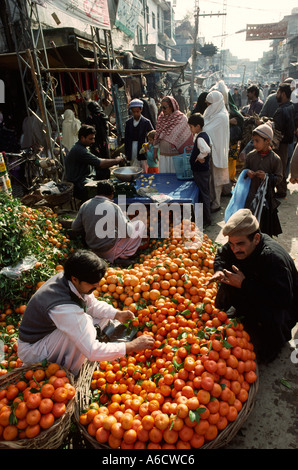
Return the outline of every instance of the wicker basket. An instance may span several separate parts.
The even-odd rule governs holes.
[[[73,183],[63,181],[62,183],[69,188],[59,194],[43,195],[42,194],[43,199],[47,201],[48,204],[52,207],[67,203],[68,202],[72,199],[73,193],[73,187],[74,187]]]
[[[68,434],[70,429],[72,414],[73,416],[75,401],[75,396],[67,403],[66,411],[60,418],[56,419],[53,425],[48,429],[40,432],[40,434],[34,438],[30,439],[24,439],[13,441],[0,441],[0,449],[56,449],[60,447]],[[35,370],[43,367],[42,362],[21,367],[14,370],[1,377],[0,382],[0,390],[5,388],[10,384],[22,379],[24,373],[28,370]],[[66,373],[71,385],[76,386],[74,376],[67,370],[62,368]]]
[[[63,210],[59,211],[58,212],[58,220],[65,229],[71,229],[72,223],[73,221],[76,217],[78,212],[77,211]]]
[[[84,426],[80,424],[79,420],[82,410],[88,409],[91,400],[90,385],[92,374],[99,364],[96,362],[91,362],[85,361],[78,378],[74,413],[74,417],[85,441],[87,441],[95,448],[112,450],[109,446],[98,442],[89,434]],[[258,370],[256,370],[257,380],[251,385],[248,396],[248,400],[244,404],[235,421],[229,423],[227,427],[219,433],[217,437],[212,441],[203,445],[200,449],[217,449],[222,448],[228,444],[235,436],[243,425],[254,407],[255,398],[258,390],[259,382]]]
[[[201,449],[217,449],[222,448],[228,444],[236,435],[247,419],[253,409],[255,403],[255,399],[258,391],[259,383],[259,374],[256,368],[257,379],[250,387],[247,400],[244,404],[235,421],[228,424],[226,428],[220,432],[216,438],[208,443],[203,445]]]
[[[87,429],[79,422],[80,415],[83,410],[88,408],[91,400],[90,385],[92,375],[94,371],[98,365],[98,362],[91,362],[86,360],[80,369],[80,373],[77,381],[75,405],[74,410],[74,417],[78,427],[81,432],[83,437],[85,441],[90,443],[94,448],[101,449],[111,449],[108,445],[101,444],[87,432]]]

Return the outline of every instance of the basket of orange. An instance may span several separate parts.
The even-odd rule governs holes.
[[[133,380],[119,380],[119,383],[106,381],[104,372],[96,362],[86,362],[82,368],[78,383],[74,415],[75,419],[85,441],[95,448],[102,449],[199,449],[216,449],[225,447],[236,435],[252,411],[257,393],[259,381],[257,367],[254,371],[258,378],[252,383],[242,387],[236,398],[230,387],[226,387],[226,394],[221,396],[220,391],[210,393],[204,389],[195,390],[193,396],[186,398],[186,387],[178,398],[173,399],[171,395],[163,396],[156,384],[156,375],[144,380],[141,389],[137,393],[133,393]],[[171,382],[172,374],[164,374],[166,382]],[[142,392],[147,388],[146,399]],[[111,361],[112,366],[118,361]]]
[[[45,361],[18,368],[8,373],[0,379],[0,449],[57,449],[63,442],[69,432],[73,413],[76,390],[74,376],[67,370],[55,363],[48,363]]]

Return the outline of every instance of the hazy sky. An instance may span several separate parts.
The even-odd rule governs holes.
[[[247,24],[275,23],[281,20],[285,15],[290,15],[293,8],[298,7],[298,0],[227,0],[226,5],[226,16],[199,17],[199,35],[205,37],[206,42],[211,42],[220,48],[230,49],[232,53],[240,58],[247,58],[251,60],[256,60],[262,56],[264,52],[270,50],[270,45],[271,41],[246,41],[246,32],[237,33],[237,31],[245,29]],[[224,0],[218,0],[210,1],[206,0],[197,0],[200,16],[204,13],[213,13],[223,12]],[[195,5],[195,0],[176,0],[175,15],[176,20],[183,19],[188,12],[194,13]],[[227,35],[222,37],[224,31]]]

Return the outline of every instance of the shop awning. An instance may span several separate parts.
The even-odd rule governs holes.
[[[63,46],[47,48],[47,54],[49,66],[50,68],[65,67],[88,67],[90,63],[94,63],[93,59],[86,58],[76,49],[74,45],[66,45]],[[0,68],[8,70],[19,70],[17,53],[10,53],[0,54]],[[43,50],[39,50],[39,57],[42,63],[45,67],[46,64]],[[27,58],[26,50],[24,51],[19,53],[24,59],[26,62]],[[57,54],[58,51],[59,57]]]
[[[177,71],[185,69],[188,65],[188,62],[177,62],[162,60],[155,61],[146,59],[135,53],[132,53],[133,57],[135,61],[139,62],[141,70],[142,68],[145,69],[151,68],[150,69],[154,68],[157,72],[161,70],[162,68],[163,72],[166,68],[169,71]]]

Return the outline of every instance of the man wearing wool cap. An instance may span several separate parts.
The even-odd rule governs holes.
[[[140,151],[144,143],[147,142],[147,135],[149,131],[153,130],[153,127],[149,119],[142,116],[143,104],[142,100],[138,99],[133,99],[129,104],[129,109],[132,116],[126,121],[125,126],[125,134],[124,138],[125,148],[125,154],[127,159],[132,166],[137,166],[143,168],[144,171],[147,172],[147,163],[145,154],[140,154]]]
[[[274,360],[286,342],[292,338],[291,331],[298,320],[298,273],[293,260],[279,243],[266,234],[260,232],[258,221],[249,209],[240,209],[230,217],[223,229],[223,235],[228,236],[228,242],[217,250],[214,263],[214,274],[208,283],[220,281],[215,306],[223,310],[227,310],[234,306],[236,318],[240,318],[254,345],[258,361],[267,363]]]
[[[234,213],[230,218],[223,229],[223,236],[233,236],[238,235],[236,236],[249,235],[255,232],[259,229],[259,224],[256,218],[249,209],[241,209]]]

